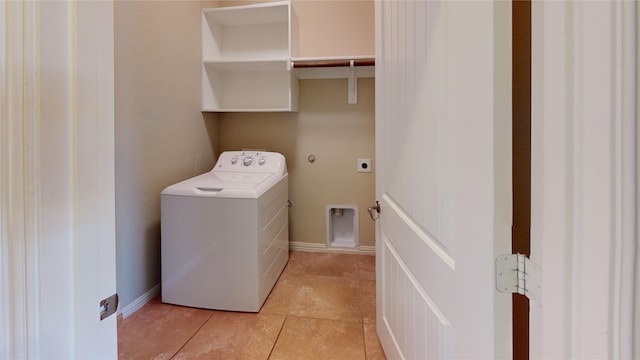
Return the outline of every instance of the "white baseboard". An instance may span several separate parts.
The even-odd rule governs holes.
[[[121,314],[123,319],[129,316],[138,310],[160,293],[161,285],[162,284],[158,284],[148,291],[128,305],[121,309],[118,309],[117,314],[119,315]]]
[[[289,245],[290,250],[300,251],[315,252],[345,253],[350,254],[358,254],[375,255],[375,246],[361,246],[354,248],[327,247],[326,244],[311,243],[297,242],[290,242]]]

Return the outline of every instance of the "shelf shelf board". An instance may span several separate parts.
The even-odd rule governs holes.
[[[288,65],[289,61],[286,59],[267,59],[263,60],[236,60],[208,61],[203,61],[204,66],[208,69],[212,69],[224,72],[233,72],[256,71],[288,71]]]
[[[278,2],[272,2],[257,4],[237,6],[213,8],[203,10],[206,17],[209,22],[218,24],[224,26],[243,26],[247,25],[286,22],[288,21],[289,5],[289,1],[282,1]]]
[[[203,108],[202,112],[290,112],[293,110],[290,108]]]

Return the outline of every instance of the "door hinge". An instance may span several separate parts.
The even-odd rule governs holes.
[[[516,293],[521,294],[532,300],[536,300],[541,288],[539,281],[539,267],[529,259],[526,255],[520,254],[506,254],[496,257],[496,287],[499,292],[506,293]]]
[[[100,301],[100,308],[99,306],[100,314],[100,320],[104,319],[116,312],[118,305],[119,301],[117,293],[109,297]]]

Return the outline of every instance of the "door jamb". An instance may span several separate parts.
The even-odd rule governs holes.
[[[513,224],[512,229],[512,252],[530,256],[531,194],[531,4],[530,0],[514,0],[512,5],[512,135]],[[517,293],[512,295],[513,311],[513,357],[519,359],[529,359],[529,299]]]

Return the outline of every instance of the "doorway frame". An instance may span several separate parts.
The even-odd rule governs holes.
[[[38,138],[38,102],[35,45],[37,41],[37,24],[38,6],[33,2],[4,2],[0,3],[0,60],[2,64],[0,81],[0,257],[0,358],[39,358],[39,338],[31,335],[39,325],[38,313],[39,307],[37,285],[39,281],[39,260],[38,245],[40,237],[37,214],[39,199],[39,189]]]
[[[531,259],[542,269],[539,281],[542,285],[539,296],[531,305],[531,358],[634,358],[634,340],[639,334],[633,330],[634,294],[637,290],[638,240],[637,218],[638,185],[635,181],[638,174],[637,84],[638,74],[638,19],[637,3],[619,1],[611,2],[532,2],[532,196]]]
[[[0,358],[117,358],[117,328],[115,315],[101,320],[101,300],[115,293],[115,219],[114,122],[114,9],[112,1],[88,2],[26,2],[0,2],[0,61],[2,65],[0,76],[0,171],[0,217],[2,228],[0,235]]]

